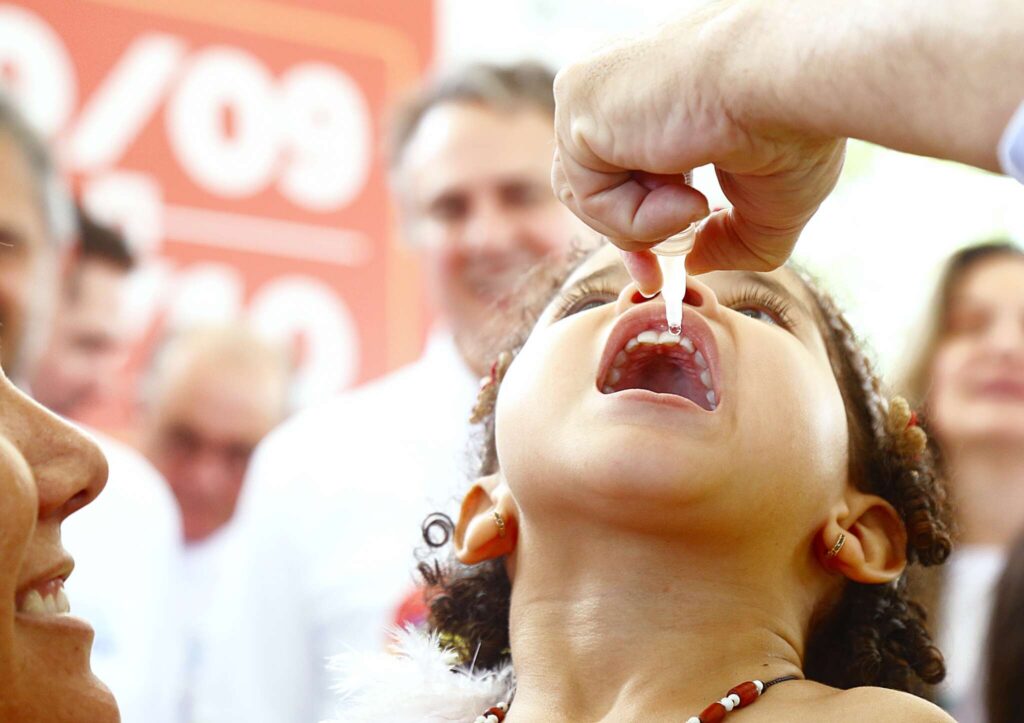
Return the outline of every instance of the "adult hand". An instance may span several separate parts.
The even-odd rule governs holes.
[[[692,274],[721,268],[772,269],[786,260],[803,228],[837,181],[847,137],[858,137],[905,151],[958,160],[995,170],[997,139],[1024,92],[1024,4],[1016,0],[979,0],[966,12],[958,0],[936,0],[925,7],[916,0],[771,0],[723,0],[714,2],[646,38],[616,47],[563,69],[556,80],[556,150],[552,176],[555,192],[578,216],[627,252],[627,267],[647,294],[660,288],[660,273],[648,248],[708,213],[706,198],[683,183],[681,173],[701,165],[714,164],[722,189],[734,207],[714,213],[701,223],[687,266]]]

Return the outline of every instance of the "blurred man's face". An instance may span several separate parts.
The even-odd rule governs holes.
[[[146,422],[145,453],[169,483],[182,511],[186,542],[194,542],[204,539],[229,521],[233,514],[252,452],[258,443],[279,421],[282,407],[283,381],[262,370],[225,369],[213,364],[197,361],[170,366],[149,409]]]
[[[46,306],[46,295],[53,292],[50,288],[38,288],[49,280],[42,267],[54,262],[52,250],[48,242],[46,225],[31,168],[23,154],[6,132],[0,131],[0,359],[9,376],[16,380],[27,372],[24,343],[32,314]],[[44,324],[46,319],[31,319],[32,324]]]
[[[127,345],[127,328],[122,301],[127,272],[116,265],[100,259],[85,259],[78,263],[67,279],[49,341],[33,376],[32,391],[38,402],[65,416],[75,418],[90,405],[102,401],[111,391]]]
[[[501,113],[473,103],[447,103],[435,107],[426,114],[407,146],[399,166],[397,183],[409,241],[421,252],[433,296],[453,330],[460,350],[469,363],[480,372],[491,360],[476,357],[474,343],[495,313],[495,307],[527,270],[549,255],[563,256],[574,240],[589,234],[575,216],[555,198],[549,182],[553,148],[553,119],[542,111],[529,108],[513,113]]]

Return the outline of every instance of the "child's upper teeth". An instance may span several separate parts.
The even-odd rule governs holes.
[[[621,378],[621,369],[629,359],[629,354],[642,345],[678,346],[693,355],[694,361],[698,368],[702,370],[699,376],[701,382],[708,389],[707,398],[713,409],[717,404],[717,398],[715,393],[712,389],[712,377],[706,360],[702,353],[698,351],[690,338],[674,334],[668,331],[660,332],[653,330],[645,330],[627,342],[624,348],[615,357],[602,389],[603,393],[610,393],[614,391],[611,385],[616,384]]]

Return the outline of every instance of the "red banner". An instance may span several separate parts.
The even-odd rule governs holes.
[[[425,328],[420,279],[396,238],[380,154],[380,122],[397,95],[419,79],[433,54],[433,4],[428,0],[280,0],[30,0],[17,4],[0,4],[0,72],[31,121],[52,139],[81,199],[94,216],[122,227],[145,259],[131,286],[130,308],[137,339],[133,369],[144,363],[149,345],[165,325],[244,319],[271,336],[290,339],[302,351],[296,398],[305,402],[376,376],[417,356]],[[126,396],[133,376],[126,375]]]

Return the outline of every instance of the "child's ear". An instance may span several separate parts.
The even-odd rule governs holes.
[[[454,535],[455,552],[458,559],[465,564],[475,564],[509,554],[514,550],[518,528],[518,509],[509,489],[499,473],[478,480],[464,497]]]
[[[859,583],[878,584],[891,582],[901,575],[907,564],[906,554],[907,536],[905,525],[894,507],[881,497],[853,491],[835,510],[819,534],[818,545],[819,556],[824,566],[842,573],[849,579]]]

